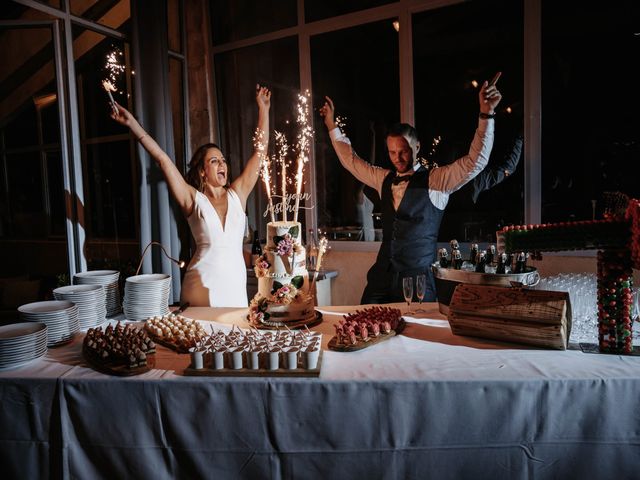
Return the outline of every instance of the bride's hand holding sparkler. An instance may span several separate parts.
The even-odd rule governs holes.
[[[114,102],[115,109],[112,110],[110,115],[112,119],[124,126],[132,128],[133,124],[137,122],[131,113],[126,109],[120,105],[116,102]]]

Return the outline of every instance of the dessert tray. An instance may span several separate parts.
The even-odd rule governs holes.
[[[195,347],[200,338],[206,336],[206,332],[198,322],[180,315],[168,314],[169,315],[151,317],[146,320],[144,326],[145,331],[151,338],[155,342],[179,353],[189,353],[189,349]]]
[[[155,344],[146,334],[144,330],[138,329],[132,325],[122,326],[119,321],[116,326],[110,325],[104,330],[100,327],[88,330],[84,340],[82,348],[83,356],[90,366],[104,373],[120,376],[131,376],[147,372],[155,367]]]
[[[289,368],[286,364],[285,355],[281,353],[278,360],[278,368],[274,369],[270,369],[268,364],[269,360],[267,356],[259,356],[258,368],[250,368],[249,363],[248,356],[244,353],[242,368],[234,369],[232,365],[232,360],[228,354],[225,360],[223,368],[215,368],[213,354],[205,354],[203,364],[203,368],[194,368],[193,363],[183,371],[185,376],[209,376],[232,377],[260,377],[264,376],[287,377],[319,377],[322,363],[322,350],[319,350],[317,363],[315,368],[305,368],[304,362],[299,355],[297,361],[296,368]]]
[[[319,332],[282,330],[266,332],[258,331],[255,327],[248,331],[244,331],[234,326],[230,332],[212,329],[211,334],[201,339],[191,351],[191,365],[184,371],[184,375],[197,376],[265,376],[302,377],[319,377],[322,361],[322,352],[321,348],[322,336]]]
[[[375,345],[401,333],[407,324],[402,317],[400,310],[395,308],[375,306],[366,308],[344,316],[335,326],[336,334],[328,343],[328,348],[333,351],[350,352],[361,350]]]

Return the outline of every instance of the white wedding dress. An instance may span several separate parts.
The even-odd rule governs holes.
[[[194,209],[187,220],[196,243],[196,250],[190,262],[182,283],[181,303],[187,302],[192,306],[231,307],[244,307],[248,306],[246,286],[246,269],[243,253],[243,240],[245,229],[245,213],[237,195],[230,187],[227,191],[228,207],[226,222],[224,227],[215,209],[207,197],[202,192],[196,192]]]

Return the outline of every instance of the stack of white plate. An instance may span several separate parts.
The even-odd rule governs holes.
[[[168,304],[169,295],[171,284],[171,276],[164,274],[143,274],[126,278],[124,301],[123,306],[125,315],[128,320],[144,320],[152,316],[161,316],[169,313]]]
[[[73,302],[66,300],[53,300],[30,303],[23,305],[18,308],[22,320],[30,322],[39,322],[47,324],[47,346],[53,346],[64,343],[72,339],[75,334],[79,331],[78,308]]]
[[[0,326],[0,369],[15,367],[41,357],[47,353],[47,325],[40,323],[23,322],[2,326]]]
[[[96,270],[92,271],[82,272],[74,274],[74,285],[85,285],[89,284],[96,285],[102,285],[105,291],[107,316],[111,317],[121,312],[119,285],[119,278],[120,272],[113,270]]]
[[[53,290],[54,297],[58,300],[68,300],[74,303],[78,306],[78,316],[81,329],[87,329],[105,322],[106,313],[105,294],[104,288],[100,285],[74,285],[61,287]]]

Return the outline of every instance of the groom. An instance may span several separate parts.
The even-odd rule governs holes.
[[[429,170],[421,165],[418,156],[420,147],[417,131],[411,125],[402,123],[391,128],[386,136],[387,149],[394,171],[374,166],[359,157],[352,148],[349,140],[336,125],[334,103],[328,96],[320,111],[330,135],[334,149],[342,165],[361,182],[377,191],[381,198],[383,231],[382,242],[376,261],[367,274],[367,282],[360,304],[375,304],[403,302],[402,278],[426,273],[428,279],[424,301],[435,301],[436,295],[430,266],[435,261],[437,240],[440,223],[450,195],[475,177],[487,165],[493,142],[495,109],[502,97],[495,86],[485,81],[479,92],[480,111],[478,125],[468,153],[451,164]]]

